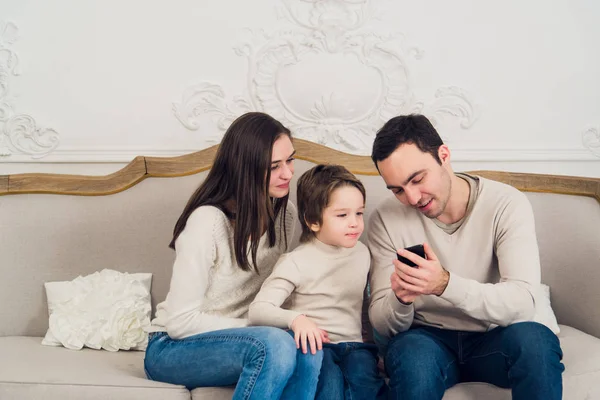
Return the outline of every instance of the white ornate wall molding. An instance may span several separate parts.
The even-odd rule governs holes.
[[[597,127],[590,127],[582,133],[582,142],[584,147],[588,149],[591,153],[600,158],[600,129]]]
[[[36,160],[45,156],[54,150],[59,145],[59,135],[54,129],[44,128],[38,128],[33,117],[26,114],[20,114],[15,111],[14,100],[10,94],[10,81],[12,77],[20,74],[18,70],[18,57],[12,46],[18,38],[18,28],[13,22],[0,22],[0,159],[5,158],[11,159],[16,154],[25,155],[29,158]]]
[[[403,35],[372,24],[377,21],[376,0],[282,0],[283,5],[278,10],[291,27],[271,32],[247,30],[246,38],[234,49],[237,54],[246,58],[248,63],[245,92],[229,100],[220,84],[204,82],[191,86],[184,91],[181,103],[173,103],[174,114],[187,129],[195,130],[199,128],[201,119],[208,115],[215,118],[218,129],[223,132],[237,116],[248,111],[264,111],[276,117],[293,131],[295,136],[323,144],[346,152],[364,154],[369,153],[376,130],[393,116],[414,112],[426,114],[436,125],[446,116],[457,119],[464,130],[470,128],[478,117],[478,108],[464,89],[452,86],[439,88],[430,102],[418,99],[411,76],[412,62],[422,57],[422,51],[414,46],[409,46]]]

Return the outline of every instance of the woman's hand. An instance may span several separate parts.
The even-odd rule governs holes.
[[[310,319],[304,315],[299,315],[292,321],[291,328],[293,330],[297,348],[302,348],[302,353],[307,354],[307,341],[310,346],[311,354],[316,354],[316,350],[322,350],[322,343],[329,343],[329,340],[327,332],[321,329]]]

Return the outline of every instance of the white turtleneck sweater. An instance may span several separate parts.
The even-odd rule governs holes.
[[[257,267],[259,274],[254,271],[244,271],[238,266],[234,252],[233,227],[223,212],[214,206],[201,206],[191,214],[184,229],[176,240],[176,254],[169,291],[165,301],[159,304],[150,331],[166,331],[170,337],[177,339],[188,337],[196,334],[223,329],[248,326],[248,308],[266,277],[268,277],[280,256],[286,249],[283,229],[277,231],[277,241],[274,247],[270,247],[266,232],[260,239],[257,255]],[[288,244],[292,240],[298,212],[292,203],[288,202],[285,218]],[[274,223],[279,227],[282,215]]]
[[[249,318],[252,325],[269,325],[289,329],[293,320],[299,315],[304,314],[327,332],[332,343],[349,342],[362,342],[361,317],[364,291],[370,266],[370,255],[366,246],[360,242],[352,248],[345,248],[327,245],[315,239],[301,245],[291,252],[282,256],[271,275],[264,283],[254,301],[250,306]],[[284,301],[288,309],[281,308]]]

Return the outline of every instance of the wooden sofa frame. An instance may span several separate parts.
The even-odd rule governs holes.
[[[149,177],[172,177],[196,174],[210,168],[218,147],[217,145],[212,147],[182,156],[172,157],[152,157],[138,156],[120,170],[106,176],[94,176],[36,173],[31,173],[8,175],[0,175],[0,195],[31,193],[61,194],[90,196],[107,195],[122,191]],[[590,196],[600,202],[600,178],[588,178],[527,173],[519,173],[495,171],[470,171],[471,173],[508,184],[524,191]],[[315,163],[330,163],[343,164],[352,172],[359,175],[377,175],[378,173],[369,156],[351,155],[300,139],[293,139],[297,158]]]

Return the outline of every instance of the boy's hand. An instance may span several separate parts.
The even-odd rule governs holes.
[[[329,343],[331,342],[328,335],[328,334],[329,333],[322,329],[319,329],[321,334],[322,343]]]
[[[311,354],[316,354],[316,350],[322,350],[322,342],[328,343],[329,341],[328,334],[317,326],[314,322],[304,315],[300,315],[294,319],[291,325],[291,329],[293,330],[297,348],[302,348],[302,353],[307,354],[307,341],[310,346]]]

